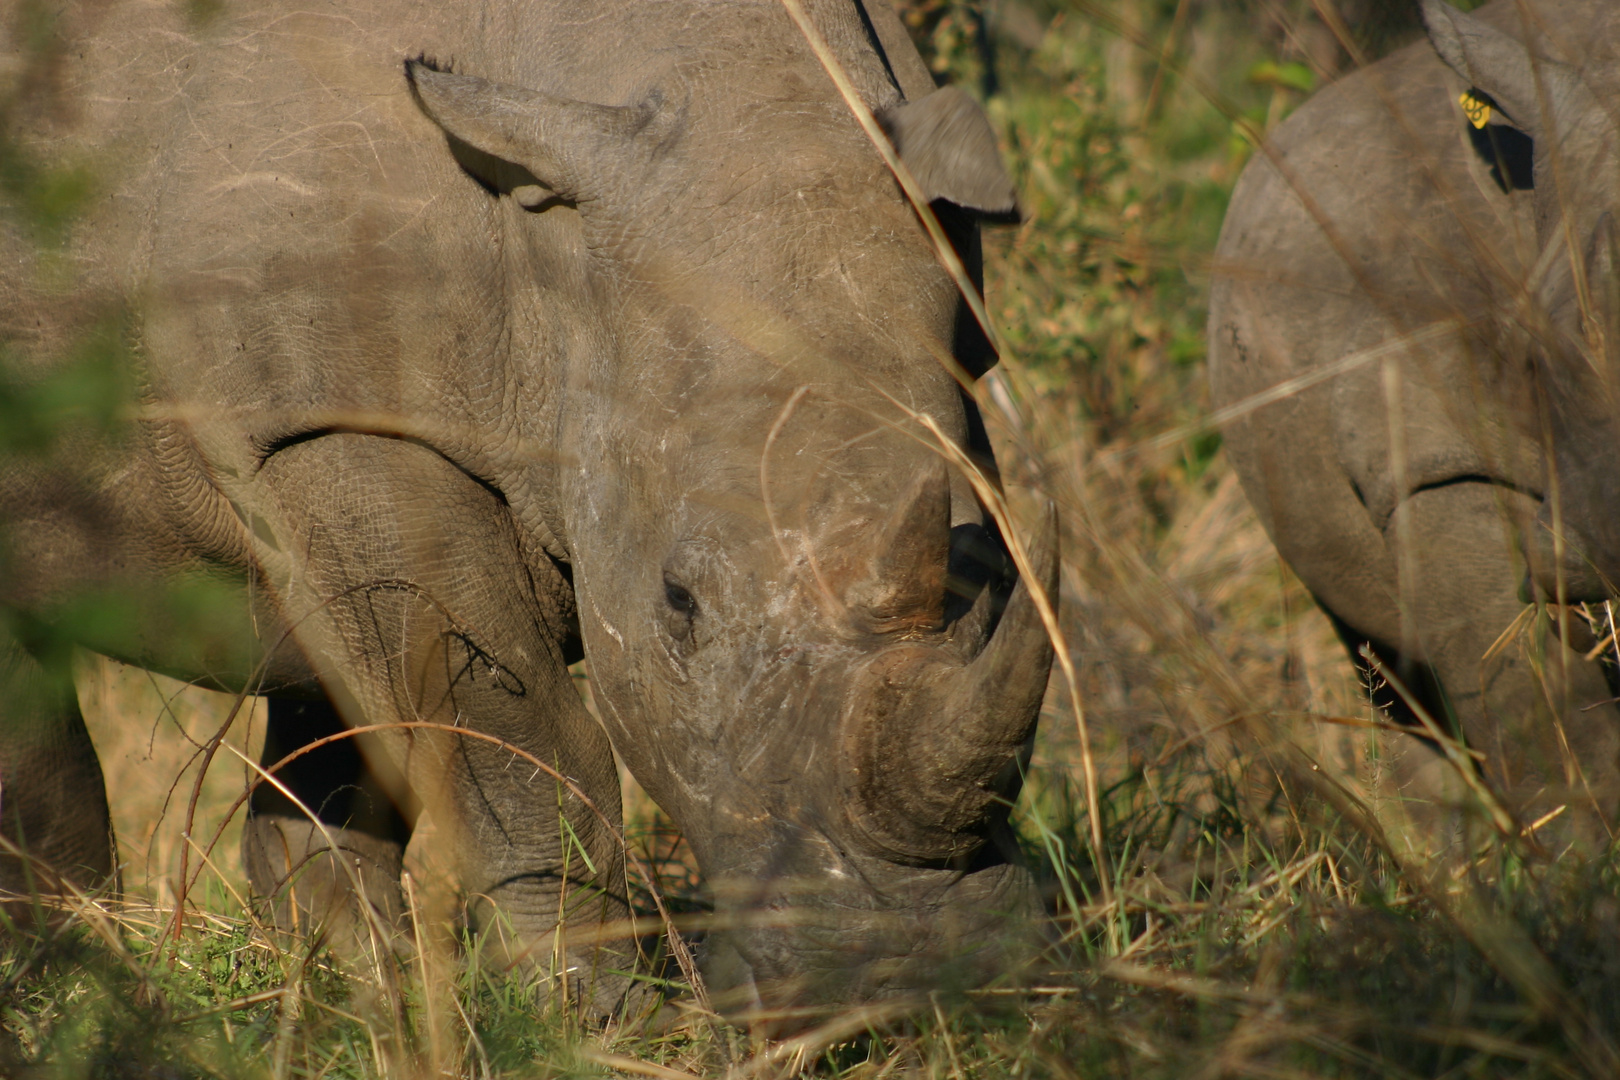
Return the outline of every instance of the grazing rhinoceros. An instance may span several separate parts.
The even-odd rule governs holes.
[[[44,41],[5,20],[13,185],[0,274],[0,338],[24,391],[95,355],[125,356],[140,406],[127,427],[70,426],[7,461],[0,487],[6,549],[2,832],[59,875],[89,886],[114,872],[103,786],[58,646],[66,640],[198,683],[270,696],[266,765],[347,725],[438,724],[498,738],[529,756],[433,726],[382,730],[299,758],[254,797],[243,846],[251,881],[286,923],[333,914],[323,897],[357,890],[382,923],[399,917],[401,848],[424,807],[444,837],[473,926],[509,919],[511,949],[532,959],[566,956],[572,993],[610,1009],[631,967],[615,753],[686,832],[717,897],[709,976],[747,1001],[852,1000],[934,983],[941,963],[977,979],[1002,962],[997,928],[1031,903],[1003,826],[1052,655],[1033,604],[965,475],[945,465],[931,423],[954,450],[991,466],[983,425],[953,371],[979,375],[994,361],[910,205],[784,7],[775,0],[419,2],[161,4],[116,0],[66,6]],[[1008,213],[1014,198],[983,115],[957,90],[938,91],[882,0],[805,5],[976,268],[976,212]],[[80,218],[55,233],[28,214],[28,183],[75,169],[95,177]],[[605,732],[582,704],[567,667],[586,656]],[[1056,532],[1050,513],[1030,560],[1052,583]]]
[[[1471,15],[1425,0],[1430,41],[1416,44],[1325,89],[1285,123],[1243,174],[1223,228],[1209,322],[1216,404],[1226,407],[1293,379],[1297,391],[1247,412],[1227,428],[1227,444],[1248,494],[1279,549],[1329,614],[1353,655],[1366,648],[1435,720],[1461,734],[1505,803],[1527,826],[1568,806],[1574,833],[1606,838],[1620,793],[1620,725],[1596,647],[1613,629],[1601,605],[1620,580],[1620,401],[1620,327],[1613,208],[1620,195],[1615,96],[1620,89],[1620,7],[1605,0],[1499,0]],[[1420,747],[1404,752],[1404,781],[1438,771],[1439,758]],[[1376,696],[1406,721],[1420,719],[1392,685]],[[1597,636],[1570,605],[1596,604]]]

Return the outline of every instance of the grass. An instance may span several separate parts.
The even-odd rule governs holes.
[[[0,944],[0,1072],[47,1076],[374,1076],[1095,1077],[1600,1077],[1617,1075],[1611,1032],[1620,1031],[1620,867],[1611,858],[1532,860],[1510,845],[1480,844],[1472,861],[1437,867],[1422,858],[1423,840],[1378,789],[1382,737],[1332,629],[1272,550],[1222,454],[1218,432],[1205,432],[1204,306],[1209,256],[1228,194],[1251,149],[1246,132],[1267,130],[1360,50],[1384,50],[1412,27],[1403,9],[1362,2],[1354,40],[1341,44],[1310,3],[1054,2],[999,6],[992,19],[996,92],[988,102],[1023,194],[1024,223],[988,235],[988,305],[1007,344],[1007,384],[1031,422],[1002,449],[1036,462],[1065,525],[1062,613],[1096,761],[1098,822],[1090,822],[1074,703],[1056,681],[1015,823],[1045,886],[1054,939],[1033,967],[981,992],[942,997],[898,1022],[853,1012],[786,1043],[716,1026],[680,999],[659,1018],[593,1034],[546,1005],[542,987],[471,954],[425,946],[415,957],[357,971],[301,941],[265,933],[239,899],[247,891],[229,835],[177,940],[162,938],[172,907],[188,761],[230,708],[229,700],[94,659],[83,663],[79,692],[108,773],[128,900],[75,900],[43,936]],[[629,828],[678,911],[701,910],[701,880],[675,829],[629,782]],[[972,87],[986,85],[972,6],[934,0],[907,7],[938,71]],[[197,834],[210,835],[245,776],[223,763],[205,783]],[[421,876],[433,845],[424,836],[410,853]],[[238,747],[255,756],[250,721]]]

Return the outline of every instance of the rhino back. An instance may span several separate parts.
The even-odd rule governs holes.
[[[534,214],[481,188],[446,151],[445,135],[416,108],[403,77],[402,60],[423,53],[484,77],[604,104],[635,103],[656,86],[691,87],[721,68],[748,66],[765,100],[800,85],[800,115],[832,113],[827,86],[806,95],[803,47],[778,5],[757,0],[726,4],[517,2],[455,5],[369,0],[358,4],[230,4],[206,22],[188,21],[183,5],[85,4],[63,16],[54,108],[40,111],[23,138],[42,159],[91,163],[97,177],[97,200],[70,237],[71,286],[42,269],[26,238],[14,232],[3,242],[34,271],[8,276],[9,338],[25,340],[36,359],[60,356],[94,309],[133,312],[149,416],[178,416],[206,469],[227,489],[277,447],[322,430],[353,428],[425,438],[464,469],[498,486],[555,555],[560,513],[554,505],[562,358],[607,358],[601,290],[588,280],[588,244],[573,208],[554,205]],[[749,231],[737,208],[692,187],[641,199],[662,215],[712,218],[711,234],[676,237],[694,258]],[[873,108],[895,100],[884,70],[845,16],[822,21]],[[708,156],[737,154],[736,135]],[[748,144],[763,157],[770,131]],[[641,226],[670,235],[667,219]]]

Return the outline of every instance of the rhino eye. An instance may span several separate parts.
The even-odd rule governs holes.
[[[665,598],[671,608],[689,619],[695,616],[697,612],[697,602],[690,592],[671,577],[666,576],[664,580]]]

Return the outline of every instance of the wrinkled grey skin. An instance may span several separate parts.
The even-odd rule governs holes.
[[[570,991],[604,1011],[621,999],[634,951],[612,924],[627,915],[613,749],[687,834],[714,889],[722,929],[709,939],[709,980],[736,1005],[852,1000],[983,977],[1004,963],[1002,926],[1029,909],[1028,874],[1008,861],[1003,824],[1051,660],[1037,616],[963,474],[946,468],[919,415],[989,467],[983,426],[941,357],[981,374],[992,360],[898,186],[777,2],[427,3],[369,1],[338,6],[236,5],[197,25],[177,5],[87,4],[63,15],[50,101],[29,111],[20,136],[31,152],[100,169],[98,198],[58,252],[39,252],[12,222],[0,282],[0,333],[26,370],[48,370],[110,312],[132,359],[142,419],[111,440],[73,433],[53,453],[9,463],[1,487],[13,645],[3,742],[4,828],[59,874],[93,884],[111,871],[102,783],[49,630],[71,625],[87,647],[197,682],[272,695],[269,762],[347,724],[430,721],[494,734],[569,778],[566,786],[504,750],[435,730],[381,731],[282,771],[288,791],[320,812],[385,928],[398,916],[400,850],[423,810],[442,831],[474,926],[510,919],[512,951],[545,967],[564,901]],[[997,213],[1013,205],[986,123],[964,95],[939,99],[892,13],[828,1],[805,5],[933,195]],[[261,789],[243,841],[250,877],[283,922],[334,918],[354,880],[287,796]],[[137,618],[69,623],[86,595],[140,595]],[[585,655],[606,731],[584,709],[565,665]],[[936,202],[975,268],[977,233],[968,210]],[[1056,567],[1051,515],[1031,557],[1049,585]]]
[[[1285,123],[1240,179],[1221,237],[1209,325],[1216,404],[1225,406],[1363,350],[1394,343],[1351,371],[1246,414],[1227,429],[1227,445],[1252,502],[1281,552],[1337,623],[1351,654],[1368,644],[1443,724],[1451,716],[1511,809],[1530,821],[1567,803],[1567,834],[1606,841],[1620,794],[1620,729],[1603,672],[1580,656],[1597,642],[1580,619],[1568,620],[1569,648],[1545,617],[1482,664],[1532,596],[1551,603],[1605,600],[1620,577],[1620,498],[1615,498],[1618,356],[1612,209],[1620,191],[1615,159],[1620,8],[1604,2],[1498,0],[1468,17],[1440,3],[1425,3],[1430,37],[1322,91]],[[1534,139],[1517,184],[1499,184],[1457,104],[1471,86],[1499,105],[1481,139],[1486,148]],[[1417,795],[1434,794],[1439,757],[1410,745],[1400,763],[1401,780]],[[1392,690],[1378,697],[1411,721]],[[1545,652],[1543,681],[1531,669],[1538,650]],[[1578,276],[1590,290],[1583,320]]]

